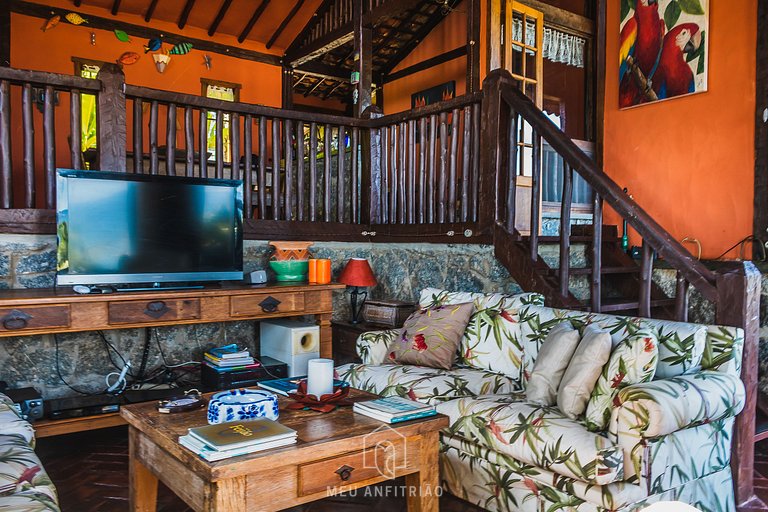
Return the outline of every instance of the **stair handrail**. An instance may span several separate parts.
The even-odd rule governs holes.
[[[509,81],[514,80],[506,70],[494,70],[485,80],[499,80],[498,90],[503,101],[516,113],[522,117],[592,188],[609,205],[628,222],[657,253],[661,257],[671,265],[704,296],[712,301],[717,300],[716,275],[688,251],[667,231],[615,182],[558,127],[525,95]]]

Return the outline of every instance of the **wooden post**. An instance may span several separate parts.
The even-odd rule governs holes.
[[[468,6],[467,21],[467,65],[466,92],[469,93],[477,92],[480,87],[479,79],[480,61],[480,0],[469,0],[466,4]]]
[[[11,40],[10,25],[10,7],[7,2],[3,2],[0,5],[0,66],[5,67],[10,67]]]
[[[126,172],[126,118],[125,77],[121,68],[115,64],[105,64],[100,70],[97,77],[102,83],[102,90],[98,95],[98,144],[100,168],[104,170],[120,172]]]
[[[353,0],[354,50],[354,71],[359,72],[359,80],[355,87],[355,92],[356,98],[353,99],[355,117],[361,117],[363,112],[372,104],[372,96],[371,92],[372,78],[372,32],[371,27],[367,27],[363,25],[363,0]]]
[[[746,388],[746,404],[743,411],[736,417],[732,446],[731,464],[737,506],[747,503],[754,497],[754,452],[755,418],[758,388],[759,315],[760,309],[761,274],[752,262],[747,261],[734,264],[718,272],[716,280],[718,297],[716,315],[716,322],[720,324],[734,326],[744,329],[744,346],[742,360],[741,378]]]
[[[381,169],[381,147],[380,132],[378,128],[367,128],[361,132],[361,197],[360,224],[368,225],[380,222]],[[361,115],[365,119],[374,119],[382,117],[381,110],[375,106],[371,106]]]
[[[282,109],[293,109],[293,86],[294,72],[292,68],[283,64],[282,73]]]

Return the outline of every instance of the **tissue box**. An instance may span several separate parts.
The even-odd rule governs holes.
[[[279,414],[277,396],[270,392],[258,389],[242,388],[220,392],[212,396],[208,406],[207,420],[211,424],[216,424],[236,421],[249,420],[262,417],[277,420]]]

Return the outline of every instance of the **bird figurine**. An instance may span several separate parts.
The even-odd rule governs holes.
[[[150,51],[155,51],[159,50],[162,46],[162,40],[159,38],[151,38],[153,39],[149,39],[146,45],[144,45],[144,50],[146,54]]]

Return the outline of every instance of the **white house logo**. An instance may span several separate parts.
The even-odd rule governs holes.
[[[388,479],[395,479],[398,470],[406,467],[407,455],[405,437],[396,430],[385,423],[365,436],[363,446],[363,468],[376,469],[380,475]],[[386,439],[379,441],[376,439],[381,437],[381,432],[387,432]]]

